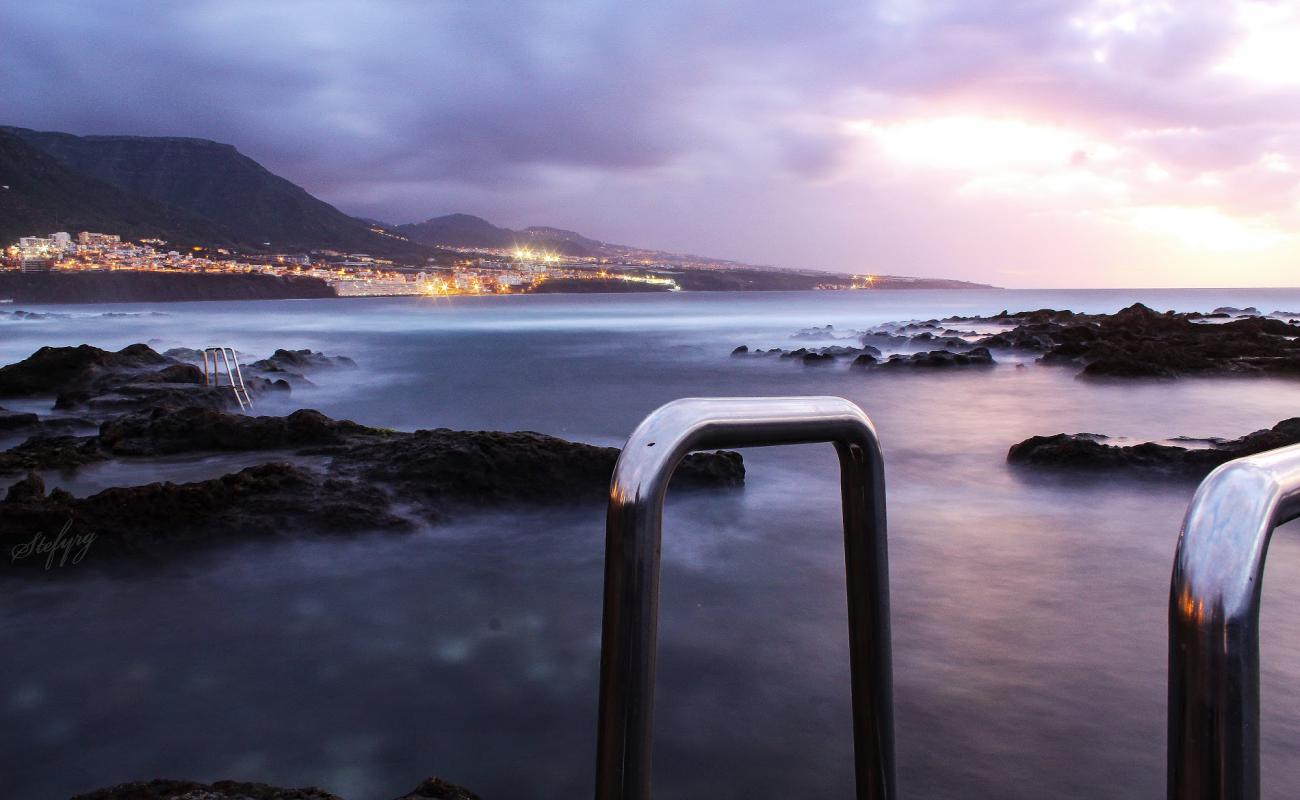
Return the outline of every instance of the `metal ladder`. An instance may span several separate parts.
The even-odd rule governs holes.
[[[229,347],[212,346],[204,348],[202,355],[205,385],[215,387],[229,387],[243,412],[252,409],[252,401],[248,392],[234,349]],[[218,355],[224,367],[228,382],[223,384],[220,379],[221,373],[218,363]],[[211,367],[209,367],[209,358],[211,358]]]
[[[876,433],[868,417],[853,403],[837,397],[683,399],[664,405],[644,420],[630,436],[615,466],[608,506],[595,797],[599,800],[647,800],[650,796],[655,671],[663,504],[671,474],[684,457],[693,450],[822,442],[833,442],[839,455],[846,564],[856,784],[858,800],[893,800],[895,792],[892,679],[883,463]]]
[[[832,397],[681,399],[657,409],[636,428],[619,456],[611,483],[607,520],[595,794],[597,800],[649,800],[663,503],[671,474],[684,457],[693,450],[833,441],[840,457],[847,578],[857,800],[893,800],[896,795],[886,527],[882,457],[869,417],[850,401]],[[1300,516],[1300,444],[1237,460],[1219,467],[1202,482],[1189,506],[1176,551],[1169,605],[1167,797],[1171,800],[1258,800],[1260,795],[1259,610],[1263,564],[1273,529]]]

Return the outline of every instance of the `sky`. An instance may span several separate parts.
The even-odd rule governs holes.
[[[505,226],[555,225],[602,240],[767,264],[852,272],[962,278],[1013,287],[1169,286],[1300,286],[1300,2],[1095,0],[803,1],[659,0],[649,3],[579,0],[168,1],[0,1],[0,123],[76,133],[193,136],[224,141],[347,212],[400,224],[452,212],[473,213]]]

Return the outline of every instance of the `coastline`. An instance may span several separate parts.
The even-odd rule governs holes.
[[[117,270],[113,271],[0,272],[0,304],[21,303],[41,305],[229,300],[351,299],[361,297],[417,297],[422,295],[385,294],[341,295],[320,278],[246,273],[159,272],[138,270]],[[635,282],[593,279],[589,281],[563,280],[543,283],[536,290],[510,294],[575,295],[606,294],[664,294],[668,289]],[[706,277],[688,282],[678,292],[692,294],[848,291],[844,289],[823,289],[812,286],[791,286],[779,280],[770,284],[738,284],[708,281]],[[935,280],[916,283],[884,283],[867,291],[933,290],[938,291],[1001,290],[1001,287],[960,285],[947,281]],[[489,292],[477,296],[497,296]]]
[[[57,272],[38,273],[0,272],[0,299],[29,304],[70,304],[278,299],[316,299],[336,297],[334,290],[317,278],[228,273],[211,274],[131,271]]]

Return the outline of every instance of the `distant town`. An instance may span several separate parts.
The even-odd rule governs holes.
[[[82,231],[74,235],[60,231],[43,236],[24,236],[3,251],[0,269],[28,273],[107,271],[259,274],[320,279],[339,297],[488,295],[550,291],[677,291],[683,288],[678,278],[689,266],[642,260],[571,256],[526,247],[502,248],[442,246],[444,257],[419,265],[404,264],[367,254],[320,250],[303,253],[242,253],[223,248],[192,247],[182,250],[168,249],[168,241],[148,238],[130,242],[115,234]],[[836,276],[826,273],[824,281],[808,286],[817,289],[877,289],[880,279],[871,275]],[[710,261],[693,269],[718,270]]]

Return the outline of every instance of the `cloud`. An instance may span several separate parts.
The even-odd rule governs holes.
[[[1204,208],[1258,231],[1261,218],[1282,231],[1296,225],[1300,116],[1300,57],[1291,55],[1300,20],[1285,3],[1217,0],[814,0],[798,4],[758,4],[729,0],[664,0],[651,4],[532,0],[325,2],[226,0],[83,2],[46,0],[0,9],[0,80],[11,124],[78,132],[200,136],[225,141],[349,211],[403,222],[453,210],[475,210],[505,224],[560,223],[599,236],[754,260],[856,269],[865,248],[893,255],[926,274],[980,274],[1007,266],[1004,250],[971,241],[967,217],[1047,219],[1077,233],[1114,237],[1115,220],[1207,219]],[[907,246],[922,217],[940,246]],[[1113,258],[1123,243],[1113,238],[1077,256]],[[781,237],[753,232],[794,215],[801,221]],[[1165,237],[1179,225],[1131,225],[1134,235]],[[1193,214],[1129,212],[1184,207]]]

